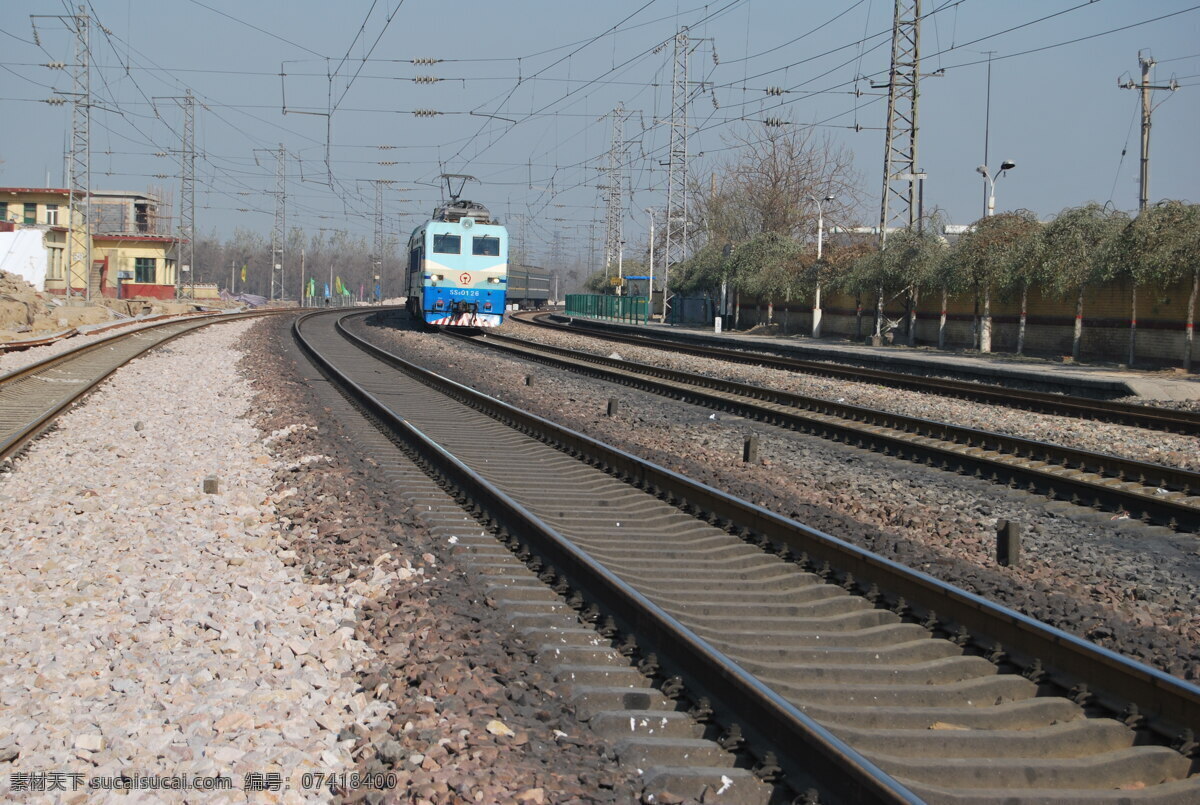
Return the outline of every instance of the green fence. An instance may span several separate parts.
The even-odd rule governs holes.
[[[646,297],[638,296],[623,296],[567,294],[565,314],[576,316],[606,319],[645,324],[648,319],[648,301]]]

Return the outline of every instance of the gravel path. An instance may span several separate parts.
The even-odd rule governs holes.
[[[1026,438],[1052,441],[1070,447],[1200,471],[1200,437],[1149,431],[1128,426],[1100,423],[962,400],[879,385],[723,362],[692,356],[613,342],[508,322],[498,332],[536,342],[608,356],[615,352],[630,361],[747,383],[758,384],[824,400],[844,402],[903,415],[926,418]],[[1136,399],[1137,404],[1157,404],[1152,401]]]
[[[156,323],[144,323],[131,319],[127,325],[92,334],[78,334],[41,346],[18,351],[0,352],[0,376],[48,358],[112,336],[118,333],[130,332],[152,326]],[[109,324],[120,324],[115,321]],[[182,317],[172,317],[176,320]]]
[[[234,347],[251,323],[217,325],[180,339],[121,370],[0,477],[0,645],[0,791],[13,796],[11,773],[80,773],[91,779],[129,775],[231,776],[234,791],[204,795],[205,801],[244,802],[243,774],[277,773],[294,784],[285,801],[327,799],[327,793],[300,791],[302,772],[352,769],[351,742],[338,734],[347,727],[370,728],[388,717],[389,705],[360,694],[352,669],[373,659],[374,651],[354,636],[357,595],[341,585],[308,583],[280,531],[269,444],[288,434],[261,435],[247,419],[253,401],[251,387],[236,373]],[[220,476],[220,494],[204,494],[201,483],[209,475]],[[178,793],[166,799],[195,802],[195,794]]]
[[[456,343],[431,335],[370,326],[371,338],[454,379],[820,529],[891,557],[1185,678],[1200,678],[1200,616],[1194,605],[1200,591],[1200,544],[1193,535],[1170,535],[1071,506],[818,439],[773,428]],[[995,526],[998,518],[1019,522],[1025,530],[1022,567],[998,568],[993,560]],[[743,436],[751,430],[763,434],[758,466],[740,463]],[[751,369],[752,381],[774,386],[795,377],[777,370]],[[603,416],[609,396],[621,400],[618,417]],[[904,393],[875,388],[876,397]],[[725,366],[708,365],[709,371],[725,373]],[[526,373],[534,377],[532,386],[522,385]],[[671,357],[689,365],[698,359]]]

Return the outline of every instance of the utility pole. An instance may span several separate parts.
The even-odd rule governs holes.
[[[1141,158],[1139,180],[1139,212],[1145,211],[1149,202],[1149,154],[1152,107],[1151,92],[1155,90],[1167,90],[1174,92],[1180,85],[1173,79],[1166,85],[1150,85],[1150,73],[1156,62],[1151,56],[1145,56],[1139,51],[1139,60],[1142,74],[1140,84],[1134,82],[1132,78],[1122,84],[1118,79],[1118,87],[1125,89],[1139,89],[1141,93],[1142,121],[1141,128]]]
[[[384,221],[384,186],[390,183],[390,180],[374,180],[375,190],[375,228],[374,237],[375,243],[373,263],[375,277],[383,278],[385,242]]]
[[[286,233],[285,221],[286,217],[286,158],[287,152],[285,146],[280,142],[277,152],[276,181],[276,210],[272,238],[272,259],[270,293],[270,299],[275,300],[275,270],[280,271],[280,297],[283,292],[284,248]]]
[[[176,265],[175,282],[176,298],[195,298],[195,270],[194,259],[195,207],[194,182],[195,170],[194,117],[194,98],[189,88],[184,96],[156,97],[152,100],[172,100],[179,104],[183,111],[183,122],[180,153],[180,179],[181,185],[179,222],[176,233],[175,252]],[[182,279],[185,272],[189,275],[187,283]]]
[[[623,139],[622,128],[624,112],[623,104],[619,103],[612,113],[612,140],[608,157],[607,180],[603,187],[606,191],[606,229],[605,252],[605,272],[607,278],[614,264],[620,261],[620,244],[623,240],[622,232],[623,214],[621,194],[623,187]]]
[[[693,46],[688,34],[688,27],[682,27],[674,39],[671,118],[665,239],[662,259],[664,291],[663,297],[663,321],[667,322],[670,304],[669,277],[671,266],[683,261],[686,248],[688,160],[688,130],[687,115],[688,93],[688,59]]]
[[[30,15],[34,41],[40,47],[40,38],[36,20],[46,18],[57,19],[75,34],[74,55],[72,66],[72,134],[70,155],[68,160],[70,177],[68,224],[69,232],[65,271],[65,298],[71,298],[74,278],[81,274],[85,299],[91,300],[92,257],[92,232],[90,149],[90,122],[92,103],[90,88],[89,38],[91,21],[85,6],[81,5],[76,15]],[[56,106],[66,102],[60,97],[53,97],[46,102]],[[77,271],[76,264],[83,262],[82,272]],[[51,68],[63,68],[62,64],[52,64]]]
[[[912,228],[918,216],[918,119],[919,105],[921,4],[920,0],[895,0],[890,73],[888,83],[871,86],[888,89],[888,105],[884,155],[884,166],[880,221],[880,244],[885,244],[888,225],[894,222],[902,222],[905,227]]]

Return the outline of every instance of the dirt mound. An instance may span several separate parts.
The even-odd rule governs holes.
[[[0,330],[11,330],[16,331],[32,329],[36,322],[50,314],[50,308],[46,299],[21,277],[0,270]]]

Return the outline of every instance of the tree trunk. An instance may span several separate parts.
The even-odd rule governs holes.
[[[979,305],[979,294],[977,286],[974,298],[972,333],[972,340],[971,349],[978,349],[980,345],[981,330],[980,326]]]
[[[821,305],[821,286],[819,280],[815,283],[814,298],[814,302],[812,310],[812,325],[811,330],[812,338],[820,338],[823,312]]]
[[[734,320],[734,329],[740,329],[740,312],[741,308],[740,297],[740,289],[735,294],[735,298],[734,305],[735,303]]]
[[[980,332],[980,353],[990,353],[992,350],[992,322],[990,308],[990,285],[986,285],[983,290],[983,309],[982,326]]]
[[[1080,360],[1082,331],[1084,291],[1084,287],[1080,286],[1076,307],[1072,351],[1072,359],[1077,362]]]
[[[882,336],[882,330],[884,314],[884,292],[883,287],[881,284],[878,289],[876,310],[875,329],[874,334],[877,338]]]
[[[774,308],[773,299],[767,299],[767,324],[769,325],[773,323]]]
[[[1190,371],[1192,362],[1194,338],[1194,316],[1198,291],[1200,291],[1200,265],[1193,269],[1193,284],[1188,304],[1185,336],[1184,371]]]
[[[862,338],[862,317],[863,309],[861,296],[856,296],[856,317],[855,340],[861,342]]]
[[[909,314],[908,346],[912,347],[915,346],[916,340],[917,310],[919,295],[919,291],[915,286],[911,293],[911,302]]]
[[[1136,280],[1132,282],[1131,297],[1132,295],[1131,307],[1131,313],[1129,343],[1128,367],[1132,368],[1135,363],[1136,352],[1137,304],[1137,283]]]
[[[1017,346],[1017,355],[1023,354],[1027,312],[1027,283],[1023,282],[1021,290],[1019,324]]]
[[[945,332],[947,320],[947,313],[948,291],[948,287],[943,284],[938,333],[938,350],[945,349]]]

